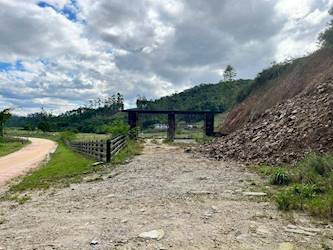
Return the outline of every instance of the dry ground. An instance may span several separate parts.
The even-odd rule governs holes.
[[[245,197],[243,191],[255,190],[260,191],[261,179],[256,175],[247,171],[244,167],[228,163],[213,161],[184,153],[182,149],[174,146],[147,143],[143,154],[134,158],[132,162],[121,166],[103,175],[103,180],[72,185],[68,188],[31,194],[31,200],[22,205],[17,205],[12,202],[4,201],[0,203],[0,249],[229,249],[268,249],[279,249],[280,243],[289,242],[299,249],[321,249],[321,241],[328,236],[333,234],[333,223],[323,223],[319,221],[312,221],[305,215],[284,215],[279,213],[273,204],[264,197]],[[285,230],[288,224],[319,229],[313,236],[292,233]],[[137,237],[140,233],[160,228],[166,233],[161,240],[145,240]],[[93,240],[96,245],[90,245]]]
[[[47,158],[49,154],[55,151],[57,144],[53,141],[45,139],[33,138],[27,138],[32,142],[20,150],[5,156],[0,157],[0,186],[5,184],[10,180],[25,173],[26,173],[32,169],[37,167]]]

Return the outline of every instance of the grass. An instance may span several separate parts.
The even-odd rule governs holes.
[[[83,174],[87,174],[96,171],[96,167],[92,166],[93,161],[80,154],[74,152],[63,144],[64,143],[59,143],[58,147],[56,151],[52,156],[50,161],[38,169],[34,171],[30,174],[24,177],[21,182],[10,187],[10,192],[20,192],[29,190],[40,189],[46,189],[52,186],[67,186],[71,183],[80,182]]]
[[[55,153],[52,155],[50,160],[39,168],[22,178],[21,181],[11,186],[8,192],[1,198],[3,199],[15,201],[22,204],[29,200],[29,196],[22,196],[21,194],[27,191],[34,190],[41,190],[53,187],[59,188],[68,186],[72,183],[76,183],[81,182],[83,178],[88,174],[94,173],[102,170],[100,166],[93,166],[93,160],[68,148],[63,142],[63,133],[54,133],[50,134],[44,133],[33,133],[29,132],[24,136],[39,137],[46,138],[58,141],[58,147]],[[143,147],[140,142],[130,140],[127,146],[118,153],[112,160],[112,164],[123,164],[130,158],[141,153]],[[91,138],[95,135],[84,135],[80,134],[80,138]],[[13,134],[18,131],[12,131]]]
[[[333,155],[319,155],[311,154],[294,166],[285,166],[277,168],[270,166],[256,166],[255,169],[258,173],[269,178],[270,184],[276,186],[274,199],[279,209],[284,210],[300,210],[307,211],[312,215],[324,218],[333,219]]]
[[[125,148],[123,149],[117,154],[113,157],[112,162],[114,164],[122,164],[126,163],[126,161],[132,158],[137,155],[140,155],[142,152],[143,148],[142,144],[138,141],[133,140],[129,140]]]
[[[3,140],[0,140],[0,157],[14,152],[20,149],[30,142],[26,140],[24,140],[13,138],[7,138]]]

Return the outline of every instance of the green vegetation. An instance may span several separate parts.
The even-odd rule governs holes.
[[[208,143],[213,142],[211,141],[215,138],[213,137],[207,136],[202,133],[199,135],[194,136],[194,139],[197,143],[202,144]]]
[[[0,112],[0,141],[3,140],[4,134],[4,128],[5,124],[9,119],[11,116],[10,109],[5,109]]]
[[[11,153],[16,151],[20,149],[30,142],[29,141],[20,139],[12,138],[8,138],[4,137],[0,142],[0,157]]]
[[[274,171],[271,176],[270,183],[273,185],[288,185],[290,182],[291,181],[289,175],[286,170],[279,168]]]
[[[11,200],[17,200],[19,203],[27,201],[26,197],[21,197],[16,193],[37,189],[46,189],[52,187],[65,187],[72,183],[80,182],[84,176],[101,170],[100,166],[93,166],[94,160],[88,158],[83,155],[73,151],[65,145],[64,141],[69,140],[97,140],[109,138],[111,135],[85,134],[80,133],[78,134],[69,130],[53,133],[46,133],[35,131],[27,131],[12,129],[6,130],[12,135],[28,136],[41,137],[58,141],[58,147],[56,151],[52,156],[49,162],[39,168],[23,178],[20,182],[12,186],[4,198]],[[129,141],[128,145],[115,156],[112,162],[114,164],[122,164],[128,159],[136,155],[141,153],[142,146],[139,142],[133,141]]]
[[[126,135],[128,135],[129,131],[129,125],[125,122],[121,120],[117,119],[113,121],[112,120],[111,124],[107,125],[108,124],[104,125],[101,126],[97,129],[99,133],[109,133],[113,136]]]
[[[110,124],[115,119],[125,119],[126,115],[118,112],[123,109],[124,103],[123,105],[124,100],[122,95],[119,92],[118,94],[104,99],[91,100],[88,106],[78,108],[74,110],[68,111],[60,115],[54,115],[47,112],[43,109],[39,112],[32,114],[30,114],[26,117],[12,116],[7,125],[9,127],[20,127],[28,131],[32,131],[39,130],[45,132],[71,130],[75,132],[92,133],[97,133],[100,127],[105,124]]]
[[[56,151],[52,156],[50,161],[43,166],[23,178],[22,181],[15,185],[10,188],[10,192],[24,191],[28,190],[39,189],[46,189],[52,186],[67,186],[71,183],[79,182],[84,174],[88,174],[97,170],[97,167],[92,166],[93,161],[73,151],[67,147],[63,143],[59,143],[58,147]]]
[[[144,97],[140,97],[137,101],[137,106],[139,109],[162,110],[193,110],[202,111],[206,110],[223,112],[229,109],[238,103],[237,98],[241,91],[253,82],[250,80],[236,80],[234,81],[222,81],[216,84],[202,84],[186,90],[180,93],[178,93],[155,100],[148,100]],[[166,123],[167,119],[166,115],[157,115],[152,118],[152,116],[142,116],[141,122],[143,127],[147,128],[156,123]],[[199,121],[204,117],[201,116],[179,115],[176,119],[192,123]]]
[[[115,164],[122,164],[126,163],[126,161],[132,158],[137,155],[140,155],[143,149],[143,148],[142,144],[138,141],[133,140],[129,140],[126,146],[117,154],[112,158],[112,163]]]
[[[333,47],[333,20],[331,20],[329,24],[329,25],[325,31],[321,33],[319,37],[319,41],[320,41],[323,47]],[[333,7],[332,7],[329,12],[329,14],[333,16]]]
[[[235,70],[231,65],[227,65],[227,66],[225,70],[223,75],[224,79],[224,81],[233,81],[235,78],[237,74],[236,74]]]
[[[274,197],[279,209],[284,210],[296,209],[297,210],[305,210],[316,216],[333,219],[333,155],[326,155],[322,156],[311,154],[294,166],[286,166],[278,168],[267,166],[260,166],[256,167],[256,171],[265,176],[269,176],[271,184],[279,186]]]

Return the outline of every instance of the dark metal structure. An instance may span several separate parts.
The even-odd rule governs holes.
[[[204,111],[183,111],[175,110],[177,111],[157,110],[147,110],[133,109],[129,109],[127,110],[123,110],[123,112],[127,112],[128,114],[128,123],[130,127],[130,129],[136,128],[137,126],[139,114],[164,114],[168,115],[168,140],[172,141],[175,139],[176,123],[176,117],[175,119],[176,114],[189,115],[203,115],[204,117],[204,129],[205,135],[209,136],[213,136],[214,134],[214,115],[222,112]]]

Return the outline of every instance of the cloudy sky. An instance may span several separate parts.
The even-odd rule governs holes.
[[[333,0],[47,0],[43,1],[31,0],[0,0],[0,107],[14,107],[16,113],[21,114],[37,111],[43,106],[46,110],[59,113],[87,103],[89,99],[108,96],[119,91],[125,95],[127,106],[131,106],[138,95],[154,98],[176,92],[200,83],[216,82],[221,79],[223,70],[228,63],[236,67],[239,78],[251,78],[273,61],[279,61],[304,55],[317,49],[317,36],[325,27],[329,19],[327,11],[333,4]]]

